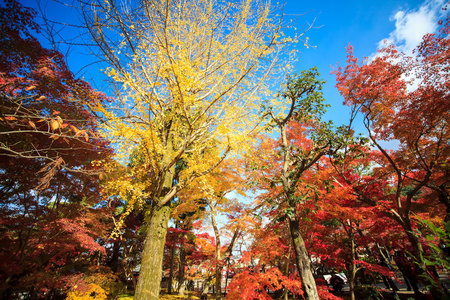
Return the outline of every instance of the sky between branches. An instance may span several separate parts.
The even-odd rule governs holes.
[[[399,49],[408,54],[418,45],[424,34],[436,32],[438,22],[446,12],[441,9],[445,6],[446,0],[383,0],[371,1],[349,0],[344,1],[328,0],[321,1],[285,0],[285,13],[288,19],[294,19],[301,15],[298,21],[299,26],[303,24],[305,29],[312,23],[313,27],[306,34],[312,47],[305,48],[302,44],[298,43],[298,62],[293,66],[296,72],[316,66],[323,77],[327,82],[324,87],[324,97],[331,106],[325,118],[333,119],[336,126],[348,122],[348,108],[342,105],[343,100],[335,87],[335,78],[330,73],[337,63],[345,64],[346,56],[346,47],[349,43],[354,46],[354,52],[357,57],[373,57],[377,49],[382,46],[385,39],[397,45]],[[68,49],[66,45],[60,44],[63,54],[67,54],[69,65],[72,71],[92,82],[97,88],[102,89],[101,78],[104,74],[100,71],[101,66],[95,64],[85,67],[96,60],[87,53],[85,48],[72,46]],[[30,6],[45,13],[46,17],[61,23],[75,24],[80,23],[80,19],[76,12],[70,8],[52,0],[21,0],[25,6]],[[64,39],[74,42],[78,37],[75,29],[66,26],[58,30],[58,34]],[[70,4],[73,0],[63,0],[60,2]],[[37,22],[42,23],[42,19],[38,17]],[[51,46],[44,41],[44,46]]]

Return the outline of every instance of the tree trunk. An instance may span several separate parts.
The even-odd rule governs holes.
[[[207,295],[209,290],[210,284],[211,286],[211,281],[213,277],[213,275],[211,275],[207,277],[204,281],[203,286],[202,295]]]
[[[179,271],[178,282],[178,295],[183,296],[184,296],[185,289],[186,285],[185,275],[186,255],[184,244],[183,245],[186,236],[185,232],[182,237],[182,243],[180,249]]]
[[[212,223],[215,236],[216,244],[216,250],[215,254],[216,262],[216,269],[215,274],[216,272],[215,293],[215,298],[216,300],[220,300],[221,298],[221,279],[222,263],[222,259],[220,251],[221,244],[220,241],[220,236],[218,228],[215,219],[215,207],[210,205],[211,215],[211,221]]]
[[[350,291],[350,298],[351,300],[355,300],[355,292],[354,294],[355,288],[355,282],[356,272],[357,270],[355,265],[355,261],[357,257],[355,241],[353,233],[352,228],[350,228],[351,250],[351,262],[349,268],[349,276],[348,280]]]
[[[215,292],[215,296],[216,300],[220,300],[222,295],[221,287],[222,277],[223,263],[222,261],[218,261],[216,267],[216,275]]]
[[[292,241],[290,241],[289,245],[288,254],[286,258],[286,261],[282,272],[284,276],[288,277],[289,275],[289,266],[291,253],[292,247]],[[282,296],[280,299],[288,300],[288,296],[289,290],[286,288],[284,288]]]
[[[119,239],[113,242],[113,250],[111,258],[108,264],[113,272],[117,274],[119,262],[120,242]]]
[[[227,287],[228,289],[228,281],[230,265],[230,261],[228,257],[227,262],[227,266],[225,274],[226,274],[225,283],[225,292],[224,290],[225,296],[228,294]]]
[[[137,300],[158,300],[159,298],[160,288],[162,276],[162,268],[164,249],[168,224],[171,208],[168,204],[161,207],[155,207],[148,225],[140,271],[139,277],[134,299]]]
[[[184,279],[180,282],[179,281],[178,294],[178,295],[184,297],[186,288],[188,281]]]
[[[296,260],[299,273],[301,279],[302,287],[304,294],[304,298],[307,300],[319,300],[317,289],[313,275],[311,270],[310,261],[307,250],[299,229],[299,222],[296,216],[289,217],[290,232],[296,255]]]
[[[172,246],[171,249],[171,261],[170,268],[169,279],[168,290],[168,294],[170,294],[172,293],[173,277],[174,262],[175,256],[175,246]]]

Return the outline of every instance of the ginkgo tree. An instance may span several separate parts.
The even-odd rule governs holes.
[[[247,0],[238,2],[197,0],[193,1],[145,1],[121,3],[111,0],[82,5],[81,11],[91,35],[109,66],[105,71],[115,83],[118,90],[118,101],[109,106],[96,105],[91,107],[105,120],[103,128],[104,135],[116,145],[118,160],[126,159],[132,149],[139,149],[142,156],[141,163],[133,168],[125,179],[109,183],[130,196],[129,208],[145,209],[148,215],[147,234],[135,299],[158,299],[164,243],[170,211],[171,199],[194,179],[206,174],[215,168],[232,149],[244,149],[240,144],[249,138],[249,134],[255,126],[258,110],[256,105],[266,94],[266,81],[273,72],[279,55],[292,40],[283,36],[280,30],[283,25],[282,14],[275,14],[271,5],[267,1]],[[175,181],[174,177],[176,164],[182,161],[185,166]],[[208,182],[200,182],[207,191]]]

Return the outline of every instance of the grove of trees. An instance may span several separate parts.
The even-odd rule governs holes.
[[[159,299],[163,294],[208,296],[217,299],[343,299],[327,285],[323,275],[345,273],[351,300],[381,296],[375,283],[398,277],[414,285],[418,279],[431,299],[450,299],[448,291],[438,275],[450,269],[450,37],[450,19],[441,20],[438,33],[426,35],[411,57],[397,50],[394,45],[385,45],[373,59],[357,59],[348,45],[346,63],[335,67],[336,85],[350,111],[348,123],[337,126],[323,117],[328,107],[322,93],[324,83],[317,69],[292,71],[296,42],[307,43],[303,31],[287,36],[293,30],[283,13],[283,7],[259,0],[225,1],[203,0],[75,1],[91,52],[102,62],[109,85],[101,92],[69,70],[67,58],[56,49],[45,48],[37,37],[40,31],[35,11],[14,0],[5,0],[0,7],[0,298],[5,299],[111,299],[130,294],[135,299]]]

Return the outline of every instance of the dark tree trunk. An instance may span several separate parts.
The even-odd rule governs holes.
[[[223,261],[218,261],[216,267],[216,275],[215,292],[215,296],[216,300],[220,300],[222,295],[221,285],[222,281],[222,275],[223,265]]]
[[[112,271],[115,273],[118,271],[119,256],[120,250],[120,242],[119,240],[115,240],[113,246],[113,251],[109,265]]]
[[[184,245],[181,245],[180,250],[180,260],[179,264],[180,264],[179,268],[178,285],[178,293],[180,296],[184,296],[184,294],[186,286],[185,273],[186,257],[186,253]],[[186,234],[183,234],[182,240],[184,241],[185,239]]]
[[[355,279],[357,270],[354,262],[357,258],[356,247],[354,236],[352,229],[351,227],[350,229],[351,249],[351,262],[349,266],[349,282],[348,280],[350,291],[350,298],[351,300],[355,300]]]

